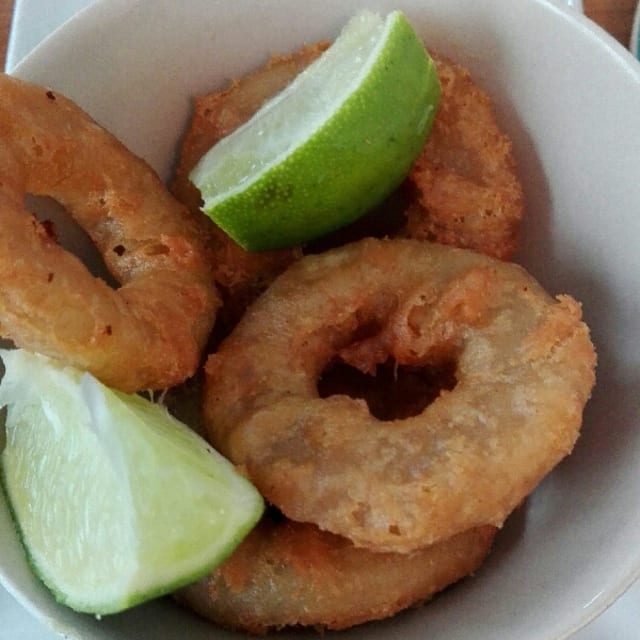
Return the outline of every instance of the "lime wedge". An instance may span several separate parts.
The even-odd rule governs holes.
[[[61,603],[79,611],[101,614],[113,613],[195,581],[229,556],[264,511],[262,498],[248,481],[237,473],[231,464],[161,406],[140,397],[110,390],[90,375],[55,363],[45,357],[20,350],[0,351],[6,371],[0,387],[0,406],[6,406],[6,444],[0,457],[2,481],[32,567]]]
[[[403,180],[424,144],[434,118],[440,95],[440,85],[435,66],[404,14],[395,10],[385,18],[365,10],[351,19],[334,43],[283,91],[265,104],[248,122],[208,150],[189,176],[202,195],[204,212],[233,239],[248,251],[270,250],[301,244],[350,223],[384,198]]]

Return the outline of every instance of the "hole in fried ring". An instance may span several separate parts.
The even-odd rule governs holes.
[[[409,552],[482,524],[499,525],[551,468],[571,450],[580,430],[583,409],[594,382],[595,353],[578,304],[566,295],[554,300],[520,267],[465,250],[420,241],[367,239],[317,256],[308,256],[292,266],[249,308],[242,321],[206,363],[205,420],[211,441],[234,462],[241,465],[265,497],[293,520],[312,523],[350,539],[357,545],[380,551]],[[336,356],[366,372],[391,357],[401,365],[421,366],[455,357],[457,383],[453,391],[443,392],[419,416],[383,423],[371,415],[365,402],[342,395],[319,398],[317,377]],[[382,326],[354,344],[358,326]]]
[[[0,203],[3,230],[0,239],[0,320],[3,336],[24,348],[43,353],[93,373],[105,383],[125,391],[161,388],[179,383],[195,372],[218,305],[218,298],[195,224],[187,210],[170,195],[152,169],[129,151],[71,101],[55,92],[2,74],[0,78],[0,129],[2,133]],[[38,222],[25,206],[25,194],[50,197],[62,205],[91,238],[120,287],[115,291],[106,282],[93,276],[77,257],[65,250],[43,222]]]
[[[455,362],[451,361],[436,365],[429,365],[421,367],[404,366],[388,361],[378,365],[373,375],[362,371],[343,362],[338,361],[330,364],[318,381],[318,393],[321,398],[342,394],[365,400],[370,413],[379,420],[388,421],[407,418],[418,415],[445,390],[452,390],[455,386]]]
[[[35,217],[49,237],[79,259],[94,276],[102,279],[115,289],[118,285],[109,272],[102,257],[86,232],[60,203],[47,196],[35,196],[26,193],[24,200],[24,208]]]

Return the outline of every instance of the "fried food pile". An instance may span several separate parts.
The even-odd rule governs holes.
[[[376,211],[343,230],[312,245],[279,252],[248,254],[213,226],[208,227],[208,248],[224,303],[217,321],[219,335],[205,368],[204,429],[210,441],[252,480],[273,507],[227,562],[207,578],[175,594],[177,600],[224,627],[260,634],[294,625],[336,630],[387,616],[428,599],[447,586],[475,572],[489,552],[497,529],[537,484],[571,450],[579,434],[583,409],[594,383],[595,354],[578,303],[568,296],[550,297],[522,268],[507,262],[516,250],[524,202],[509,139],[496,122],[491,101],[461,66],[434,55],[442,84],[441,103],[428,141],[403,186]],[[181,148],[172,192],[197,214],[201,202],[187,176],[206,149],[239,126],[325,49],[326,43],[317,43],[285,56],[273,56],[265,66],[220,91],[196,98],[192,119]],[[391,371],[389,383],[376,387],[384,370]],[[408,393],[397,389],[411,379]],[[384,404],[384,417],[375,413]]]
[[[386,617],[423,601],[479,569],[505,519],[574,446],[594,380],[595,352],[578,303],[566,294],[553,298],[511,260],[518,245],[523,198],[508,137],[497,125],[490,100],[461,66],[435,56],[444,92],[431,135],[404,184],[381,206],[351,226],[307,246],[262,254],[247,254],[200,212],[200,197],[187,175],[207,149],[239,126],[328,46],[319,42],[286,56],[275,56],[264,66],[221,91],[196,98],[192,120],[182,143],[171,196],[152,171],[64,96],[5,76],[0,77],[0,213],[4,230],[0,238],[0,336],[91,372],[106,383],[128,392],[171,387],[202,400],[192,426],[202,423],[208,439],[256,485],[271,505],[263,520],[223,565],[203,580],[174,594],[177,600],[222,626],[257,634],[296,625],[336,630]],[[54,230],[24,211],[24,193],[55,197],[87,231],[120,286],[113,291],[57,243]]]

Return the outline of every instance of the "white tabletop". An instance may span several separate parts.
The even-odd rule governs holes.
[[[7,55],[6,67],[9,71],[41,40],[68,18],[90,4],[92,0],[15,0],[15,12]],[[571,640],[640,640],[640,584],[633,587],[602,615],[586,628],[573,635]],[[0,640],[59,640],[59,636],[51,632],[29,614],[0,585]],[[568,3],[580,10],[582,0],[572,0]]]

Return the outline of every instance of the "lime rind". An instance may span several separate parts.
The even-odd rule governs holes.
[[[44,357],[16,350],[1,352],[7,371],[0,387],[0,405],[7,405],[6,446],[0,458],[2,484],[32,567],[60,602],[76,610],[98,614],[113,613],[172,591],[203,576],[227,558],[261,516],[265,504],[256,489],[202,439],[170,415],[165,408],[141,398],[112,391],[87,374],[55,365]]]
[[[347,24],[335,44],[301,73],[282,91],[271,99],[247,122],[212,148],[192,171],[191,178],[194,183],[202,186],[205,210],[213,208],[223,199],[233,195],[258,180],[270,169],[281,162],[303,138],[311,135],[323,125],[330,113],[340,108],[369,72],[385,39],[383,32],[391,27],[391,21],[383,22],[380,16],[369,11],[363,11]],[[347,54],[357,63],[340,64]]]
[[[435,116],[440,94],[440,86],[435,66],[404,14],[394,11],[384,20],[375,16],[385,27],[375,26],[375,21],[362,23],[370,30],[370,40],[377,44],[369,49],[369,56],[343,97],[335,98],[320,127],[312,117],[312,125],[294,109],[284,109],[280,116],[290,121],[297,116],[309,127],[305,134],[296,133],[283,155],[275,157],[271,163],[244,167],[239,183],[229,189],[230,179],[237,169],[235,152],[241,147],[242,154],[251,154],[251,144],[258,154],[269,152],[270,144],[263,142],[266,134],[259,111],[251,121],[212,148],[190,175],[203,196],[205,213],[249,252],[276,249],[303,243],[352,222],[378,203],[402,182],[425,142]],[[317,65],[338,46],[336,59],[349,58],[349,40],[342,50],[342,35],[313,66],[303,73],[300,83],[316,73]],[[283,102],[267,107],[273,114]],[[289,93],[294,96],[297,84],[295,79]],[[221,184],[217,178],[226,175]],[[326,68],[338,66],[332,62]]]

